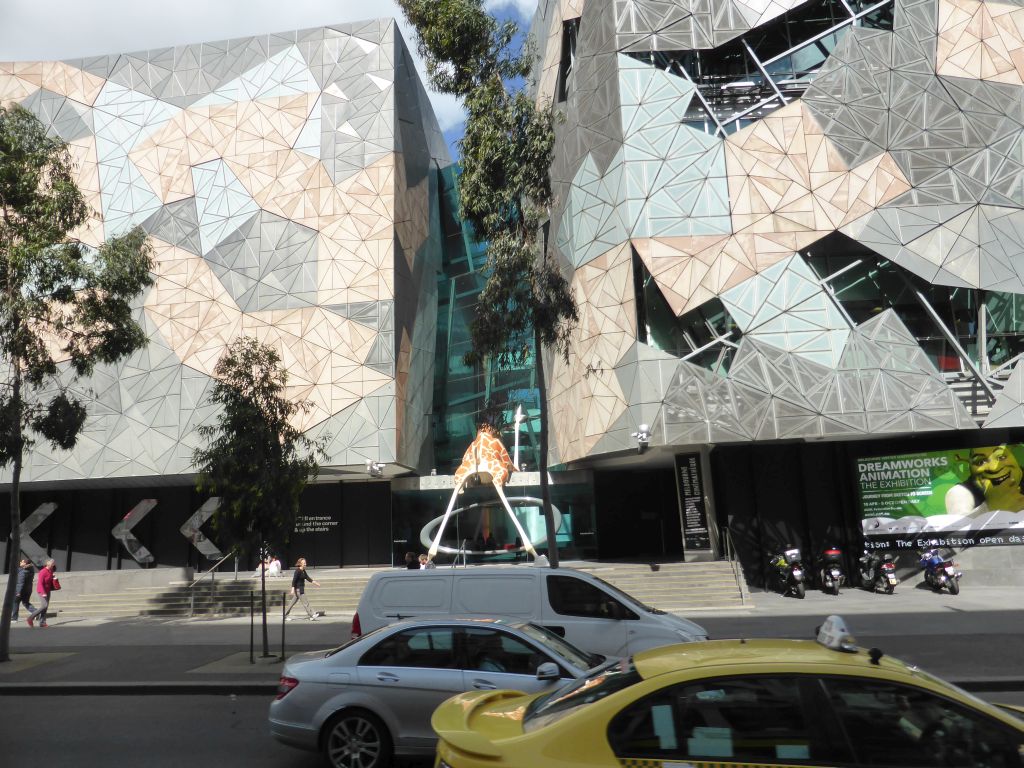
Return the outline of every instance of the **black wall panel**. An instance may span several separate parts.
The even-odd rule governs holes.
[[[594,498],[598,539],[598,557],[606,559],[625,558],[666,559],[681,558],[683,553],[680,517],[673,469],[602,471],[594,474]]]
[[[382,565],[391,563],[391,496],[390,483],[384,482],[363,482],[341,484],[342,517],[341,534],[342,540],[341,565]]]

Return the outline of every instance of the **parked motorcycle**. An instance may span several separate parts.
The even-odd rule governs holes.
[[[940,591],[944,588],[948,589],[951,595],[959,594],[959,580],[963,573],[959,571],[955,562],[944,558],[939,554],[937,546],[933,546],[922,553],[920,563],[924,571],[924,582],[935,591]]]
[[[770,564],[776,589],[783,594],[791,594],[800,599],[805,598],[805,577],[800,550],[796,548],[787,548],[781,553],[774,556],[770,559]]]
[[[870,591],[875,592],[882,590],[891,595],[899,581],[895,572],[895,564],[893,555],[889,553],[879,554],[873,551],[865,550],[863,554],[858,561],[862,586]]]
[[[819,559],[818,582],[824,592],[835,595],[839,594],[840,587],[846,583],[846,577],[843,566],[841,550],[835,547],[826,547]]]

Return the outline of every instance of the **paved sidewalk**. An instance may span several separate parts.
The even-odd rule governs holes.
[[[46,629],[28,627],[23,620],[11,630],[12,661],[0,664],[0,695],[71,693],[209,693],[273,695],[281,668],[281,621],[277,615],[268,624],[271,658],[262,658],[261,629],[257,621],[254,634],[254,663],[250,663],[250,623],[248,618],[196,619],[137,618],[112,620],[62,618],[59,612]],[[804,601],[771,593],[753,593],[753,604],[737,610],[695,611],[687,616],[708,626],[713,637],[768,635],[809,638],[815,625],[834,612],[845,617],[858,637],[887,626],[891,637],[905,633],[897,627],[911,626],[916,637],[944,634],[954,643],[969,643],[972,636],[989,633],[1012,638],[1024,631],[1024,614],[1020,589],[966,586],[960,595],[937,594],[905,583],[893,595],[875,594],[848,588],[838,597],[810,591]],[[285,654],[335,647],[349,640],[351,615],[323,616],[316,623],[300,618],[285,624]],[[1024,667],[979,682],[1024,688]]]

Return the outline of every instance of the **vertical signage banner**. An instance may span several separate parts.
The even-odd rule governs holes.
[[[706,512],[701,471],[701,457],[699,453],[689,453],[675,455],[676,482],[682,519],[684,549],[688,551],[699,550],[709,550],[711,545]]]

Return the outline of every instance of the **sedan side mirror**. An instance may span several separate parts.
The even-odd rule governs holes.
[[[557,664],[553,662],[544,662],[537,667],[536,674],[536,678],[541,681],[555,680],[560,678],[560,671]]]

